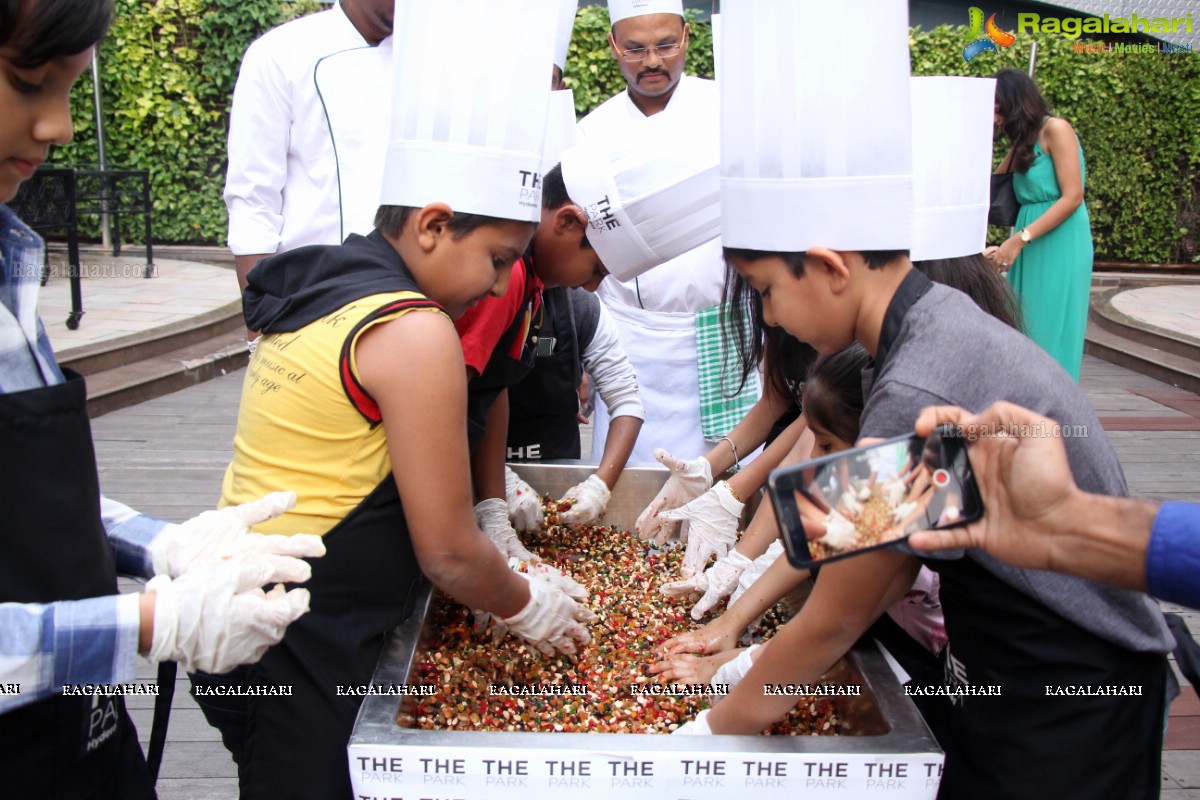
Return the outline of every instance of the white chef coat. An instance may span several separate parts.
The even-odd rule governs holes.
[[[610,277],[602,282],[597,293],[618,326],[620,339],[636,371],[646,416],[645,426],[629,460],[631,464],[654,462],[653,450],[659,446],[684,459],[704,455],[712,446],[701,434],[700,395],[694,313],[720,304],[724,281],[724,261],[719,237],[624,284]],[[666,108],[656,116],[656,126],[669,119],[675,126],[669,134],[685,139],[718,135],[719,109],[716,82],[683,75]],[[647,117],[634,105],[625,89],[579,121],[580,137],[602,143],[627,142],[646,136]],[[596,398],[593,454],[602,453],[610,418],[601,398]]]
[[[391,37],[376,47],[370,47],[338,6],[290,22],[271,30],[251,44],[244,56],[234,93],[228,143],[228,171],[224,196],[229,214],[229,247],[235,255],[281,252],[309,244],[340,244],[349,233],[369,233],[378,207],[387,130],[391,73]]]

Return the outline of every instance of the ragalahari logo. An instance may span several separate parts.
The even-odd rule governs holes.
[[[984,25],[983,9],[977,7],[969,7],[970,30],[969,34],[973,41],[963,50],[964,60],[968,62],[981,53],[988,51],[999,52],[998,46],[1006,48],[1012,45],[1016,38],[1014,34],[1002,30],[995,22],[995,14],[990,15]]]

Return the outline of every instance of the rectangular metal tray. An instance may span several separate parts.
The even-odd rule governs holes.
[[[349,746],[352,776],[357,794],[367,797],[432,797],[485,798],[558,796],[568,787],[574,797],[637,797],[674,798],[729,797],[729,789],[752,789],[771,797],[775,790],[834,790],[839,797],[865,793],[890,797],[934,797],[943,755],[920,715],[875,646],[856,647],[828,676],[833,683],[861,685],[861,695],[834,697],[842,727],[837,736],[735,736],[689,737],[635,734],[444,731],[401,727],[396,721],[404,698],[393,695],[368,695],[363,702]],[[375,685],[391,686],[418,682],[410,674],[428,634],[428,617],[437,596],[429,584],[424,583],[413,614],[391,634],[373,679]],[[627,528],[666,480],[665,469],[630,468],[618,484],[605,523]],[[539,491],[556,497],[591,473],[592,467],[576,464],[518,466],[518,471]],[[747,770],[719,784],[702,785],[687,771],[702,761],[722,764],[727,770]],[[584,785],[555,782],[552,763],[589,764],[595,780]],[[500,763],[525,763],[525,774],[491,774]],[[616,774],[628,769],[649,769],[652,775]],[[644,783],[614,783],[632,775]]]

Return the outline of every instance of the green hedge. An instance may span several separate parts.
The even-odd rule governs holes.
[[[1000,53],[984,53],[967,64],[960,53],[969,40],[966,27],[943,26],[928,32],[914,30],[911,40],[913,74],[990,75],[1003,66],[1027,68],[1032,41],[1038,40],[1037,79],[1056,113],[1074,124],[1084,148],[1088,175],[1086,193],[1099,260],[1200,262],[1200,59],[1193,55],[1074,53],[1071,41],[1060,36],[1019,34],[1016,44]],[[266,0],[117,0],[118,18],[102,52],[109,162],[123,167],[151,169],[155,202],[155,236],[166,242],[224,243],[226,220],[222,198],[229,103],[242,51],[258,35],[283,19],[317,7],[314,0],[297,3]],[[574,91],[578,113],[587,113],[625,85],[607,44],[608,16],[604,5],[579,10],[564,79]],[[55,155],[55,161],[95,162],[90,81],[85,77],[76,91],[77,142]],[[687,72],[706,77],[713,76],[710,25],[693,20]]]

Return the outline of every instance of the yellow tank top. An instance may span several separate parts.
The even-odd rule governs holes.
[[[416,310],[441,312],[434,303],[415,291],[371,295],[354,301],[294,332],[263,335],[249,364],[243,386],[233,457],[224,477],[220,507],[250,501],[274,491],[294,490],[298,503],[289,513],[253,527],[260,533],[326,533],[360,503],[392,470],[379,410],[359,382],[354,351],[360,335],[372,327]]]

